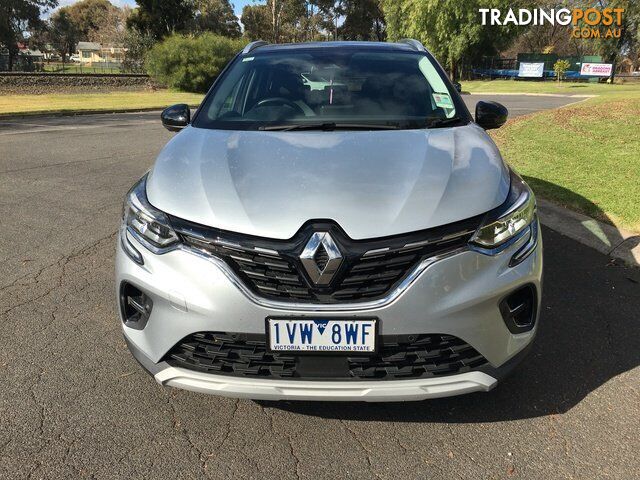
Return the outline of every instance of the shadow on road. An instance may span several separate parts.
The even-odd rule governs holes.
[[[545,267],[543,301],[538,335],[531,353],[507,380],[490,392],[421,402],[385,404],[310,402],[268,402],[268,406],[302,414],[328,418],[370,421],[411,422],[452,422],[457,423],[507,421],[566,412],[580,402],[583,398],[615,377],[640,365],[640,269],[623,266],[595,250],[543,227]]]

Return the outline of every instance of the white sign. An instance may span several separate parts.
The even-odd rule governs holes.
[[[544,71],[544,63],[527,63],[521,62],[519,66],[519,70],[518,77],[529,77],[542,78]]]
[[[582,75],[610,77],[611,76],[612,68],[612,64],[596,63],[582,63],[580,74]]]

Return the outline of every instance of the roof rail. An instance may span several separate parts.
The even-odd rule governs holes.
[[[408,45],[411,46],[414,50],[421,51],[427,51],[427,50],[421,42],[415,39],[406,38],[400,40],[399,43],[403,43]]]
[[[250,43],[246,45],[242,51],[242,54],[247,54],[254,50],[255,49],[261,46],[268,45],[268,42],[262,40],[258,40]]]

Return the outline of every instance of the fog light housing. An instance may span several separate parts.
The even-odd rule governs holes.
[[[510,332],[514,334],[522,333],[532,330],[535,324],[537,309],[537,296],[536,287],[530,283],[514,291],[507,296],[500,302],[499,307],[501,314],[506,325]]]
[[[149,319],[153,307],[153,303],[150,297],[142,291],[133,285],[127,282],[122,282],[120,290],[120,305],[123,322],[127,327],[138,330],[144,329]]]

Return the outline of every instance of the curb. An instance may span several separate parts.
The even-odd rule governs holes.
[[[88,115],[105,114],[128,113],[162,111],[164,107],[145,107],[141,108],[119,109],[95,110],[64,110],[42,111],[11,113],[0,113],[0,120],[10,118],[25,118],[49,116],[69,116]],[[197,108],[199,104],[196,105],[192,104],[189,108]]]
[[[557,205],[538,197],[537,202],[540,219],[544,225],[561,234],[613,258],[621,260],[631,266],[640,267],[640,234],[619,228],[596,220],[592,218]]]

